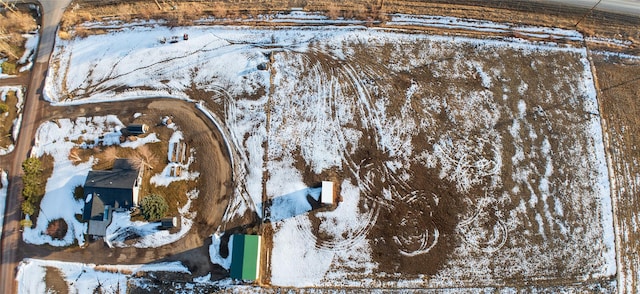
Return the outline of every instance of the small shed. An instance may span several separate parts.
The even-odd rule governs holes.
[[[335,196],[334,183],[330,181],[323,181],[322,183],[321,198],[321,203],[327,205],[333,205],[334,203]]]
[[[261,236],[257,235],[246,235],[234,234],[233,239],[230,273],[230,276],[235,279],[244,280],[258,280],[260,272]]]
[[[171,229],[177,227],[178,223],[177,221],[177,217],[174,217],[170,218],[165,218],[161,219],[161,222],[160,229]]]
[[[138,135],[147,133],[149,129],[149,126],[145,124],[130,124],[132,125],[128,125],[126,129],[127,133],[133,135]]]

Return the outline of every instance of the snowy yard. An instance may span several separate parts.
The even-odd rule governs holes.
[[[151,133],[134,141],[120,142],[121,129],[125,127],[115,115],[108,116],[80,117],[73,121],[69,119],[61,119],[44,123],[38,128],[34,150],[34,155],[40,157],[46,154],[52,156],[54,161],[52,175],[47,181],[45,194],[41,202],[39,216],[34,228],[24,228],[23,238],[25,242],[33,244],[49,244],[55,246],[67,246],[77,242],[81,247],[85,242],[84,236],[87,232],[87,225],[77,219],[75,215],[82,215],[85,199],[74,199],[74,187],[83,185],[89,172],[98,161],[93,155],[85,162],[80,161],[71,154],[73,148],[91,149],[97,146],[121,145],[119,147],[135,149],[146,144],[160,142],[155,133]],[[114,213],[113,221],[107,228],[107,235],[104,240],[109,246],[122,247],[132,246],[141,248],[156,247],[171,243],[179,239],[189,231],[194,215],[190,210],[191,199],[197,198],[198,190],[188,192],[186,204],[177,210],[181,216],[180,231],[173,233],[158,228],[159,223],[131,221],[129,212]],[[46,233],[49,222],[56,219],[63,219],[69,228],[63,239],[54,239]],[[193,179],[198,175],[185,172],[181,177],[171,177],[162,171],[151,178],[165,186],[174,181]],[[139,235],[135,242],[125,244],[123,240],[133,234]],[[180,134],[176,127],[172,126],[174,134]],[[188,171],[189,163],[182,165]],[[179,136],[169,142],[179,141]]]
[[[367,287],[486,287],[540,281],[559,285],[587,284],[614,277],[616,270],[610,188],[595,90],[585,49],[551,43],[532,43],[516,39],[489,40],[384,31],[357,26],[265,28],[203,26],[172,29],[160,26],[128,26],[119,31],[68,41],[58,40],[53,57],[58,69],[49,71],[45,95],[55,104],[70,104],[158,96],[192,99],[193,87],[206,94],[205,105],[223,122],[234,150],[236,189],[226,220],[253,210],[262,217],[263,191],[273,203],[290,208],[293,213],[270,212],[274,234],[270,257],[271,283],[278,286]],[[278,202],[328,179],[336,180],[342,201],[334,211],[311,211],[300,201]],[[583,37],[575,31],[518,28],[531,34],[551,34],[576,41]],[[173,44],[161,44],[159,38],[189,32],[190,40]],[[212,248],[211,260],[227,268],[229,263]],[[74,175],[88,172],[89,164],[74,167]],[[261,63],[270,63],[271,71],[258,70]],[[421,21],[399,17],[397,23]]]
[[[45,282],[48,275],[59,275],[60,280],[56,281],[64,283],[61,290],[66,290],[72,293],[127,293],[128,280],[133,276],[139,273],[156,272],[164,272],[189,273],[189,270],[183,265],[178,262],[137,265],[102,265],[32,259],[25,259],[19,266],[17,278],[19,282],[19,289],[18,293],[22,294],[33,293],[51,293],[53,286]]]

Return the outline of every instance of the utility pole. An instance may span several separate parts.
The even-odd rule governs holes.
[[[585,19],[588,14],[592,13],[592,12],[602,1],[603,0],[599,0],[588,12],[584,14],[580,20],[575,24],[575,27],[577,27],[580,23],[581,22]]]

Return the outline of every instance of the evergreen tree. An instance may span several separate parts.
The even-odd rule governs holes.
[[[168,210],[168,205],[166,201],[163,197],[158,195],[153,194],[147,196],[142,199],[140,204],[142,213],[146,220],[154,221],[159,219],[163,217]]]

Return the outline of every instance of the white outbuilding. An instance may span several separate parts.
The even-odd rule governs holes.
[[[321,203],[325,205],[333,205],[334,203],[335,194],[334,196],[335,191],[334,187],[334,183],[330,181],[323,181],[322,183],[321,198]]]

